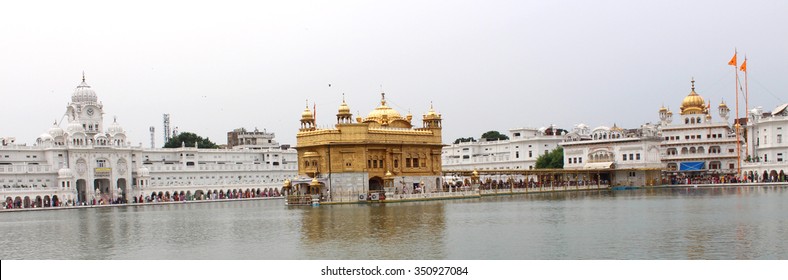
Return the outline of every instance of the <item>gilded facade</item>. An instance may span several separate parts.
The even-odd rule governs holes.
[[[297,135],[298,168],[299,178],[289,183],[292,188],[300,194],[319,196],[322,200],[341,201],[364,199],[368,195],[375,194],[376,198],[385,194],[402,192],[409,193],[440,191],[441,182],[442,118],[431,106],[428,112],[422,116],[422,127],[415,128],[412,124],[413,117],[410,113],[404,116],[386,104],[385,94],[381,94],[380,104],[364,118],[358,117],[354,119],[349,107],[343,99],[336,115],[336,126],[328,129],[317,128],[313,111],[307,106],[301,114],[301,127]]]

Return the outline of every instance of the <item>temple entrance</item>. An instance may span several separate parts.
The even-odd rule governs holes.
[[[118,193],[118,197],[120,198],[122,203],[127,203],[127,197],[126,199],[127,193],[127,185],[126,180],[125,178],[121,178],[117,180],[117,187],[120,191],[120,193]]]
[[[371,192],[375,192],[375,191],[379,192],[384,190],[383,187],[384,187],[382,178],[375,176],[377,177],[374,177],[370,178],[369,183],[369,191]]]
[[[86,181],[84,179],[80,179],[76,181],[77,197],[77,205],[82,204],[87,202],[86,196],[87,194],[86,189],[87,189],[86,185]]]
[[[109,179],[95,179],[93,185],[96,190],[98,190],[98,193],[96,193],[96,203],[101,204],[101,203],[108,204],[112,198],[111,193],[111,183]]]

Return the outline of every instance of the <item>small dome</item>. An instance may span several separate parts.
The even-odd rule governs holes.
[[[311,181],[310,185],[313,186],[319,186],[320,184],[317,178],[313,178]]]
[[[125,134],[125,130],[118,124],[116,118],[113,123],[108,127],[107,132],[109,135],[113,136],[117,134]]]
[[[423,116],[424,119],[440,119],[441,116],[435,112],[433,107],[431,103],[430,107],[430,111],[429,109],[428,113]]]
[[[65,131],[57,125],[56,121],[50,129],[49,128],[48,134],[52,136],[53,137],[59,137],[64,136]]]
[[[76,88],[72,95],[72,102],[97,102],[97,97],[95,92],[90,86],[86,84],[84,74],[83,72],[83,78],[81,83]]]
[[[308,119],[313,119],[314,117],[314,116],[311,110],[307,106],[303,112],[302,113],[301,118],[305,120]]]
[[[66,130],[69,135],[73,135],[77,133],[85,133],[85,130],[83,126],[75,120],[71,122],[70,122]]]
[[[65,167],[58,170],[58,178],[71,178],[73,177],[73,173],[69,168],[65,168]]]
[[[667,112],[668,110],[665,106],[664,108],[664,104],[659,110],[659,112]]]
[[[346,115],[351,114],[349,106],[346,103],[343,96],[343,98],[342,102],[338,109],[338,114],[341,114]]]
[[[719,103],[719,108],[726,108],[728,107],[724,101],[721,101],[720,105]]]
[[[292,185],[291,181],[288,179],[286,179],[283,184],[284,187],[291,187]]]
[[[52,141],[53,139],[53,137],[48,133],[42,133],[38,138],[38,140],[44,142],[48,141]]]
[[[138,176],[143,177],[148,177],[150,176],[150,172],[148,168],[146,167],[142,167],[138,169]]]

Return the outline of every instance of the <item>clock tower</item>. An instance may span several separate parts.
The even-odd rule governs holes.
[[[67,106],[66,114],[70,123],[72,122],[76,122],[82,125],[87,136],[92,138],[99,133],[103,133],[103,105],[98,100],[95,92],[90,86],[86,84],[84,73],[83,74],[82,81],[76,88],[71,98],[71,102]]]

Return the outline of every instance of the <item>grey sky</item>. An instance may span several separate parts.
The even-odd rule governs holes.
[[[105,126],[116,115],[135,145],[149,146],[148,126],[156,126],[156,146],[162,145],[162,113],[171,113],[173,125],[226,144],[226,132],[239,127],[267,129],[276,133],[279,142],[293,144],[306,98],[317,104],[318,126],[333,125],[343,92],[353,113],[364,116],[378,104],[381,84],[391,105],[405,115],[410,109],[418,126],[431,101],[444,118],[444,143],[451,143],[455,138],[481,135],[484,131],[553,125],[568,129],[577,124],[634,127],[658,120],[657,111],[662,103],[678,114],[678,106],[689,91],[691,77],[695,77],[697,92],[716,106],[723,97],[732,108],[735,103],[733,69],[726,64],[738,47],[740,63],[746,53],[749,59],[751,106],[760,105],[769,110],[788,100],[788,16],[788,1],[316,1],[168,3],[161,1],[128,1],[120,4],[101,1],[5,1],[0,8],[0,137],[11,136],[29,144],[61,117],[83,70],[105,108]]]

